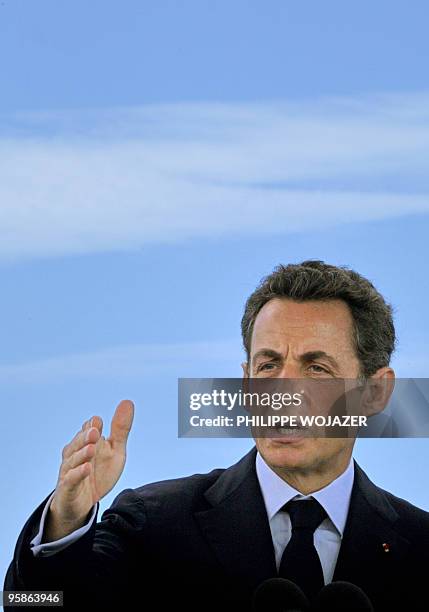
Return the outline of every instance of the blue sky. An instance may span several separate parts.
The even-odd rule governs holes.
[[[394,306],[399,340],[394,365],[399,376],[427,376],[428,225],[429,91],[427,80],[427,2],[378,2],[202,1],[114,1],[70,2],[6,0],[0,3],[0,267],[2,284],[0,369],[2,417],[0,476],[4,493],[1,511],[0,575],[6,571],[19,530],[32,510],[55,486],[61,448],[88,417],[99,413],[107,423],[118,401],[127,396],[136,402],[136,416],[126,469],[116,488],[103,502],[104,509],[122,488],[228,465],[250,448],[247,440],[177,440],[177,377],[239,376],[242,357],[239,328],[244,301],[262,277],[278,264],[316,258],[353,267],[371,279]],[[429,458],[428,440],[361,440],[355,456],[375,482],[429,510],[429,496],[420,475]]]

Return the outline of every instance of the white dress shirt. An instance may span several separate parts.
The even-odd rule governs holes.
[[[54,491],[47,501],[43,510],[40,522],[39,530],[37,534],[30,543],[30,546],[34,556],[41,556],[48,557],[64,549],[84,535],[90,528],[96,518],[99,504],[94,505],[89,518],[86,524],[65,537],[50,543],[42,543],[42,539],[46,518],[54,493]]]
[[[281,559],[285,548],[291,537],[291,521],[288,513],[280,511],[283,506],[292,499],[296,500],[314,498],[320,503],[328,516],[314,532],[314,544],[321,562],[325,585],[332,581],[335,567],[347,518],[354,478],[354,464],[352,459],[346,470],[338,477],[325,487],[307,496],[303,495],[283,480],[268,466],[259,453],[257,453],[256,462],[256,470],[269,521],[273,542],[277,569],[279,569]]]

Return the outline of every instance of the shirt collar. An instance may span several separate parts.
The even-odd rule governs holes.
[[[325,487],[307,496],[303,495],[282,479],[269,467],[258,452],[256,459],[256,471],[268,517],[270,521],[284,505],[295,497],[302,499],[311,497],[317,500],[322,506],[342,538],[346,522],[354,479],[354,463],[352,459],[345,471]]]

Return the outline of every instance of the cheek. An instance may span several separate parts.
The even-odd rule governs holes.
[[[268,448],[268,444],[266,444],[270,441],[265,438],[255,438],[255,443],[257,448],[260,452]]]
[[[310,413],[315,415],[347,414],[347,398],[344,380],[323,380],[325,381],[319,380],[316,384],[312,383],[313,385],[311,398],[308,407]]]
[[[318,438],[320,439],[315,439],[316,445],[321,457],[322,456],[327,458],[339,455],[344,451],[351,448],[353,446],[353,442],[349,439],[345,438]]]

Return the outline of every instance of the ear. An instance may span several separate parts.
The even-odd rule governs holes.
[[[361,405],[363,409],[363,414],[367,416],[371,416],[382,412],[388,403],[393,392],[395,384],[395,373],[393,369],[388,367],[385,367],[380,369],[366,381],[361,400]]]
[[[249,372],[250,370],[248,362],[242,362],[241,366],[243,371],[242,386],[242,391],[246,394],[249,390]]]

